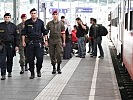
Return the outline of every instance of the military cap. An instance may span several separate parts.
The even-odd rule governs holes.
[[[5,13],[4,18],[6,16],[10,16],[11,18],[11,14],[9,13]]]
[[[58,11],[56,10],[52,12],[52,15],[56,14],[54,13],[58,14]]]
[[[38,11],[34,8],[30,10],[30,14],[32,11]]]
[[[26,14],[22,14],[21,17],[22,18],[27,17]]]

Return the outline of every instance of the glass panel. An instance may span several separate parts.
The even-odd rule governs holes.
[[[13,0],[1,0],[0,5],[0,22],[4,21],[3,20],[3,17],[5,13],[11,13],[12,19],[13,17]]]
[[[37,1],[39,0],[19,0],[19,2],[17,2],[17,11],[18,17],[17,15],[18,19],[17,24],[21,22],[21,17],[20,19],[21,15],[22,14],[27,14],[27,18],[30,18],[30,11],[32,8],[36,8],[38,11],[38,6]]]

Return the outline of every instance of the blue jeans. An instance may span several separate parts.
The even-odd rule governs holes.
[[[79,56],[81,57],[85,56],[85,38],[83,37],[79,37],[78,40],[78,48]]]
[[[103,49],[101,44],[102,40],[102,37],[96,37],[98,38],[94,39],[94,49],[93,56],[97,56],[97,44],[100,52],[101,57],[102,56],[104,56],[104,54]]]

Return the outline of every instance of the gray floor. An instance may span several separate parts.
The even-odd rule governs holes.
[[[86,56],[86,58],[81,59],[80,63],[79,63],[68,82],[62,90],[60,95],[54,99],[50,99],[53,100],[93,100],[93,99],[89,99],[92,82],[96,60],[97,59],[99,60],[98,67],[97,79],[96,81],[95,92],[93,96],[94,97],[94,100],[121,100],[117,84],[113,67],[112,62],[109,51],[108,46],[108,40],[105,38],[104,37],[103,46],[105,54],[105,55],[104,59],[95,58],[91,58],[88,53]],[[0,100],[34,100],[43,90],[54,78],[57,75],[52,75],[51,73],[52,69],[49,58],[49,56],[45,56],[44,59],[43,67],[42,72],[42,77],[40,78],[36,77],[35,79],[31,80],[29,79],[30,73],[31,72],[26,72],[22,75],[19,74],[20,69],[18,61],[19,61],[19,56],[17,55],[14,59],[13,76],[10,78],[7,77],[7,79],[3,81],[0,80]],[[67,67],[66,64],[71,61],[71,58],[68,62],[68,60],[63,60],[62,67]],[[41,99],[44,100],[46,99]]]

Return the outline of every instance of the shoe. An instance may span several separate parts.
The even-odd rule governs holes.
[[[20,74],[24,74],[24,71],[22,70],[21,69]]]
[[[41,72],[38,72],[37,75],[37,77],[41,77]]]
[[[5,75],[2,75],[2,76],[1,80],[5,80],[6,79]]]
[[[103,59],[104,57],[105,56],[100,56],[97,58],[99,58]]]
[[[85,58],[85,56],[81,56],[80,58]]]
[[[56,74],[56,69],[53,69],[52,74]]]
[[[12,77],[11,73],[8,73],[8,77]]]
[[[58,74],[61,74],[62,73],[60,69],[57,70]]]
[[[89,57],[93,57],[96,58],[97,56],[92,55]]]
[[[28,78],[33,79],[35,78],[35,76],[34,72],[32,72],[30,77]]]
[[[26,65],[25,67],[25,71],[28,71],[28,67]]]
[[[90,55],[93,55],[93,53],[90,53]]]
[[[80,57],[78,54],[76,57]]]
[[[89,51],[86,53],[90,53],[90,49]]]

